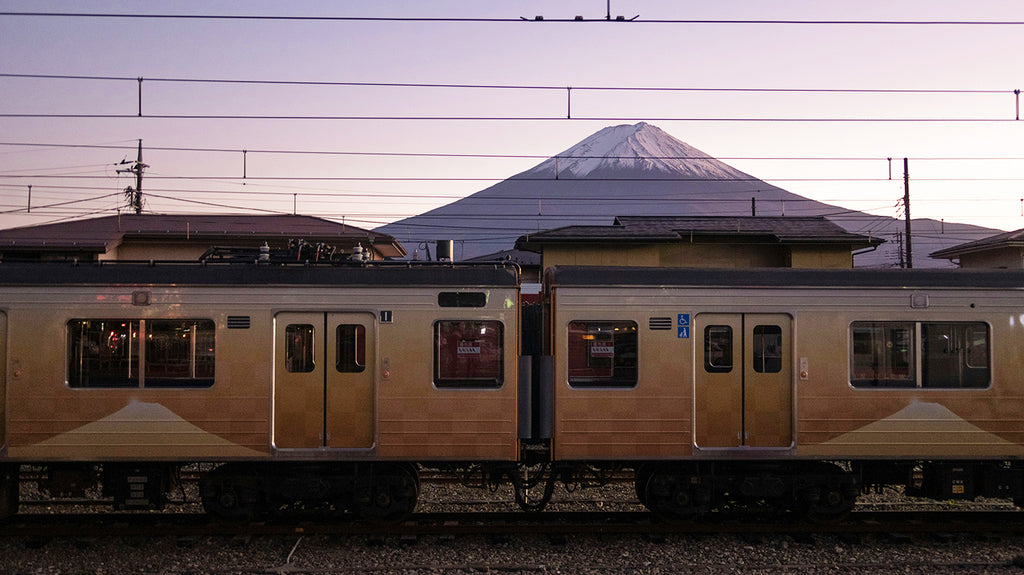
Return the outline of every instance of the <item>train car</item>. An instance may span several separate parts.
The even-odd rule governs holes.
[[[17,511],[19,470],[33,470],[44,493],[79,494],[100,484],[117,508],[159,508],[183,468],[190,465],[199,470],[202,501],[207,510],[222,517],[245,517],[289,505],[324,505],[382,521],[411,513],[418,493],[417,462],[513,464],[519,459],[517,380],[519,317],[518,268],[502,265],[354,264],[350,265],[108,264],[0,264],[0,516]]]
[[[548,334],[546,348],[553,359],[551,460],[568,469],[577,464],[636,468],[636,494],[653,512],[676,519],[723,507],[751,505],[795,509],[824,518],[848,512],[860,491],[873,486],[901,485],[908,494],[947,500],[988,496],[1024,501],[1024,272],[1003,270],[710,270],[658,268],[558,267],[547,270],[546,287]]]

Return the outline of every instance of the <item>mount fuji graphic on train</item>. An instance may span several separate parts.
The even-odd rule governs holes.
[[[877,250],[856,255],[855,267],[896,267],[900,261],[897,234],[905,230],[904,220],[868,214],[812,200],[770,184],[734,168],[677,139],[650,123],[606,127],[574,146],[532,168],[467,197],[416,216],[400,220],[375,229],[398,238],[410,253],[424,260],[438,239],[455,239],[455,259],[462,260],[510,250],[520,235],[571,225],[611,225],[616,216],[674,215],[686,216],[751,216],[753,198],[757,216],[825,216],[848,231],[887,239]],[[912,223],[914,267],[952,267],[949,261],[929,258],[928,253],[1002,232],[991,228],[916,218]]]

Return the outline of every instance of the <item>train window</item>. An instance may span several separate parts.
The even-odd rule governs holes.
[[[503,384],[503,326],[501,322],[489,320],[445,320],[435,322],[434,327],[435,352],[434,357],[434,382],[436,386],[448,388],[497,388]]]
[[[851,329],[852,351],[852,384],[856,387],[916,387],[914,364],[914,338],[915,328],[912,322],[853,322]]]
[[[986,388],[990,383],[990,355],[989,330],[987,324],[974,322],[855,322],[851,328],[852,350],[852,384],[856,387],[912,387],[946,389],[967,388]],[[917,357],[920,357],[920,382],[915,375],[918,368]],[[920,342],[916,343],[916,333],[920,333]]]
[[[214,381],[215,324],[210,320],[75,319],[68,322],[68,385],[77,388],[174,387],[211,387]]]
[[[441,307],[485,307],[487,302],[487,294],[483,292],[440,292],[438,295],[438,305]]]
[[[756,373],[779,373],[782,369],[782,327],[774,325],[758,325],[753,328],[753,368]]]
[[[630,321],[572,321],[568,327],[568,381],[571,387],[635,387],[638,379],[637,323]]]
[[[336,331],[337,346],[336,355],[336,368],[338,372],[349,373],[362,373],[365,369],[365,326],[356,324],[354,325],[338,325]]]
[[[214,380],[214,326],[212,321],[178,320],[148,320],[145,324],[144,386],[149,387],[211,387]]]
[[[314,356],[314,326],[307,324],[292,324],[285,327],[285,363],[286,371],[290,373],[306,373],[311,372],[315,369]]]
[[[725,325],[707,325],[704,331],[704,366],[707,373],[727,373],[731,371],[733,366],[733,331],[731,326]]]
[[[988,386],[990,377],[989,364],[988,325],[980,323],[930,323],[922,323],[922,387],[931,388],[983,388]]]

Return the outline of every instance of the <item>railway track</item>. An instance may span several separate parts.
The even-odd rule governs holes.
[[[787,516],[717,513],[693,521],[672,523],[659,521],[647,512],[549,512],[534,514],[509,512],[453,513],[418,513],[398,524],[384,525],[353,521],[346,518],[303,515],[264,521],[230,523],[213,520],[202,514],[126,513],[28,514],[19,516],[0,525],[0,537],[157,537],[300,535],[398,537],[479,535],[510,536],[525,534],[564,536],[580,534],[702,534],[779,535],[835,534],[858,535],[877,534],[910,536],[924,534],[943,536],[984,533],[1003,535],[1024,534],[1024,513],[1005,511],[867,511],[853,513],[843,521],[820,523],[800,520]]]

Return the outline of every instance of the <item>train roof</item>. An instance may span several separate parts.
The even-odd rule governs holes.
[[[959,288],[1024,289],[1024,270],[988,269],[836,269],[750,268],[722,269],[607,266],[553,266],[546,271],[546,281],[550,287],[565,286],[706,287],[805,287],[826,288],[837,287],[920,288]]]
[[[380,262],[327,265],[230,263],[173,262],[0,263],[0,285],[258,285],[427,286],[453,287],[468,286],[517,286],[519,281],[519,269],[513,264],[502,263],[480,264],[457,264],[429,262]]]

